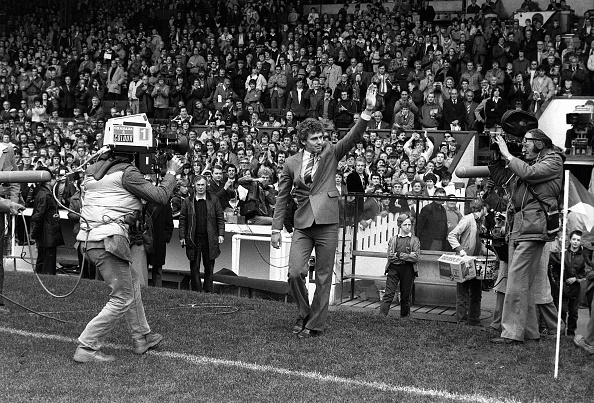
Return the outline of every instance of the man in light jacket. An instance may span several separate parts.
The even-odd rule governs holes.
[[[482,225],[481,221],[487,213],[487,207],[481,200],[477,200],[470,203],[470,214],[465,215],[448,235],[447,239],[452,248],[461,256],[477,256],[481,254],[486,254],[487,250],[481,242],[479,237],[480,229]],[[458,323],[465,322],[471,326],[476,326],[480,325],[481,304],[482,293],[481,280],[475,278],[457,283],[456,311]]]

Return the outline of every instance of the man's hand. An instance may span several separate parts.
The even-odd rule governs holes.
[[[377,100],[376,101],[377,90],[377,86],[374,84],[370,84],[367,90],[366,97],[366,109],[370,110],[374,110],[376,106]]]
[[[167,171],[168,172],[173,171],[171,172],[179,173],[180,170],[183,165],[179,157],[180,156],[175,156],[167,162],[166,172]]]
[[[6,200],[9,202],[9,206],[10,214],[13,215],[18,215],[18,213],[25,210],[25,206],[22,205],[11,201],[10,200]]]
[[[467,256],[467,255],[466,251],[462,249],[463,250],[460,250],[459,254],[461,255],[459,256],[465,257],[463,256]]]
[[[570,285],[576,282],[577,280],[577,278],[575,277],[571,277],[566,280],[566,284]]]
[[[186,244],[186,240],[184,239],[180,239],[180,244],[182,248],[185,248]]]
[[[271,246],[274,248],[279,249],[281,243],[282,237],[280,232],[276,232],[271,234]]]
[[[224,242],[224,236],[218,236],[218,243],[221,244]]]
[[[512,156],[504,139],[499,133],[495,138],[495,141],[499,147],[500,154],[506,159],[508,159],[512,157]]]

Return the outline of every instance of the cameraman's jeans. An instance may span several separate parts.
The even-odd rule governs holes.
[[[545,241],[516,241],[510,240],[509,247],[510,262],[508,266],[508,277],[501,324],[503,329],[501,337],[522,341],[526,339],[540,339],[540,333],[538,327],[537,310],[535,298],[534,281],[539,270],[547,271],[547,266],[541,267],[540,263]]]
[[[124,317],[130,329],[133,339],[140,339],[151,331],[147,322],[141,298],[140,284],[138,276],[131,268],[129,262],[119,258],[103,249],[87,249],[87,256],[104,278],[105,283],[110,287],[111,291],[109,300],[101,312],[89,322],[78,339],[80,345],[96,350],[100,349],[108,336],[120,319]]]

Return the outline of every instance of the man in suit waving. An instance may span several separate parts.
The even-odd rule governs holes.
[[[279,249],[285,215],[289,213],[286,209],[293,187],[298,206],[294,218],[294,229],[289,258],[288,281],[298,309],[298,318],[292,331],[300,338],[310,338],[318,335],[324,330],[328,308],[335,253],[338,244],[339,210],[339,194],[335,185],[335,175],[338,163],[354,146],[356,141],[361,138],[370,120],[376,104],[377,87],[370,84],[366,96],[366,108],[361,117],[344,138],[335,145],[323,140],[324,127],[318,120],[307,118],[297,127],[298,137],[303,149],[286,161],[279,180],[278,193],[272,227],[271,246]],[[315,274],[316,289],[311,307],[309,302],[305,279],[308,272],[308,261],[314,246],[316,251]]]

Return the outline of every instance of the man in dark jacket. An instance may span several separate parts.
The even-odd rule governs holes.
[[[52,179],[48,182],[40,184],[35,198],[35,202],[31,219],[31,236],[36,242],[38,253],[35,269],[37,273],[55,275],[56,273],[56,262],[57,246],[64,245],[64,242],[61,230],[59,213],[57,203],[52,194],[52,188],[55,183],[55,176],[48,168],[41,168],[51,173]]]
[[[418,220],[417,231],[421,244],[421,249],[427,250],[440,251],[445,250],[446,246],[446,239],[448,234],[447,219],[447,215],[442,201],[434,201],[421,209]],[[446,191],[441,188],[437,188],[434,194],[435,197],[446,197]]]
[[[467,110],[462,100],[458,99],[458,92],[456,89],[452,89],[450,94],[451,98],[449,100],[445,100],[443,104],[443,109],[442,122],[444,126],[443,129],[446,130],[452,130],[452,126],[458,126],[462,130],[467,130],[467,118],[466,114]]]
[[[506,292],[501,323],[503,330],[500,337],[490,340],[495,343],[504,344],[522,343],[526,340],[540,339],[536,309],[535,298],[548,290],[540,289],[543,285],[539,279],[546,278],[546,265],[541,267],[540,262],[545,243],[552,239],[547,230],[546,213],[558,210],[558,200],[562,189],[563,169],[563,160],[561,155],[554,150],[551,139],[540,129],[532,129],[525,133],[523,140],[523,151],[526,161],[521,160],[510,153],[503,137],[497,135],[496,140],[502,158],[491,163],[489,167],[493,181],[497,185],[505,184],[509,196],[507,224],[509,247],[509,255]],[[540,201],[528,190],[530,186]],[[503,124],[504,131],[507,125]]]
[[[136,92],[136,96],[139,101],[139,113],[145,113],[151,119],[154,115],[154,101],[151,95],[154,86],[149,83],[149,78],[146,74],[142,78],[142,83],[137,88]]]
[[[183,203],[179,221],[179,234],[181,246],[186,248],[186,254],[190,262],[191,290],[198,291],[211,292],[213,283],[212,277],[214,269],[214,261],[220,254],[219,244],[223,243],[224,239],[225,225],[223,210],[218,199],[207,192],[207,181],[205,177],[197,174],[194,181],[195,197],[185,199]],[[202,286],[200,278],[200,260],[201,256],[204,268],[204,285]]]
[[[171,203],[160,206],[154,203],[149,203],[146,208],[145,220],[152,227],[152,249],[147,255],[147,262],[152,268],[152,286],[157,287],[162,287],[162,268],[166,259],[166,244],[170,242],[172,235],[174,226],[173,221]]]

